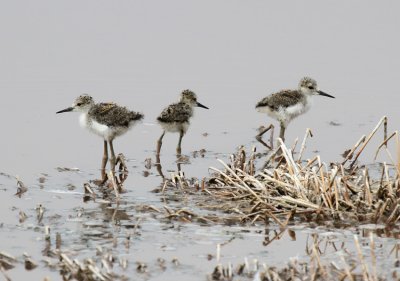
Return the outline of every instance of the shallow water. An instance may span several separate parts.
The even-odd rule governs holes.
[[[197,208],[193,199],[189,196],[181,196],[179,202],[165,200],[163,195],[143,191],[140,187],[145,180],[154,181],[157,177],[142,178],[138,174],[139,181],[130,181],[124,185],[129,191],[122,196],[123,201],[117,209],[115,204],[90,201],[84,204],[80,183],[93,176],[80,172],[54,172],[41,187],[33,184],[21,199],[13,195],[14,180],[2,178],[4,188],[2,198],[8,199],[5,209],[2,214],[2,224],[0,234],[2,238],[1,249],[14,256],[22,263],[24,253],[28,253],[41,267],[32,271],[25,271],[22,264],[17,264],[15,268],[6,272],[14,280],[28,277],[38,279],[48,276],[53,280],[58,280],[58,273],[44,266],[44,260],[58,261],[54,258],[49,258],[44,254],[47,243],[44,231],[46,225],[50,225],[50,248],[55,249],[56,232],[61,234],[61,248],[72,258],[82,259],[91,257],[96,260],[99,247],[105,252],[110,251],[117,258],[127,259],[128,267],[124,270],[118,265],[114,266],[113,271],[138,280],[205,280],[206,275],[210,274],[218,263],[237,265],[247,259],[251,267],[255,266],[253,260],[272,266],[281,266],[287,262],[289,257],[305,260],[310,258],[310,249],[313,239],[318,239],[321,258],[340,263],[340,256],[355,252],[353,236],[355,233],[363,243],[367,260],[369,253],[368,241],[370,232],[374,233],[375,240],[378,250],[379,273],[389,274],[393,270],[397,255],[396,245],[399,229],[388,229],[380,225],[367,225],[351,229],[340,229],[292,224],[287,230],[281,230],[276,226],[270,225],[267,229],[262,223],[241,226],[233,225],[187,223],[183,221],[165,218],[165,214],[160,214],[145,207],[152,206],[162,211],[165,205],[171,210],[184,208],[198,214],[207,212]],[[42,221],[38,222],[35,210],[41,203],[45,210]],[[18,223],[18,211],[24,211],[28,217],[23,223]],[[146,272],[137,272],[137,263],[144,263],[147,267]],[[221,258],[217,261],[217,244],[221,245]],[[70,183],[78,185],[76,190],[67,190]],[[178,265],[172,264],[174,259],[178,259]],[[163,266],[160,266],[160,259],[164,260]],[[60,181],[65,184],[57,186]]]
[[[310,230],[303,226],[296,230],[296,242],[287,235],[263,248],[264,226],[205,226],[175,222],[169,223],[154,217],[149,212],[139,212],[135,207],[143,205],[195,208],[190,198],[177,202],[166,201],[151,191],[161,185],[162,181],[154,168],[148,171],[144,166],[145,159],[154,157],[155,144],[162,131],[154,120],[166,105],[176,100],[180,91],[188,87],[196,92],[200,102],[211,110],[197,109],[188,133],[183,140],[183,153],[190,156],[193,151],[206,150],[205,158],[190,158],[190,165],[182,165],[186,176],[200,179],[208,175],[208,166],[218,166],[217,158],[225,159],[240,145],[264,149],[253,140],[259,126],[275,122],[254,110],[255,103],[266,95],[283,88],[296,87],[301,76],[310,75],[317,80],[322,90],[337,98],[316,97],[311,111],[291,122],[286,138],[290,144],[298,137],[301,141],[307,128],[311,128],[315,136],[307,142],[306,158],[318,154],[327,162],[340,160],[342,152],[356,143],[362,134],[368,134],[383,115],[389,116],[389,132],[397,129],[399,125],[396,87],[400,62],[398,54],[400,43],[397,34],[399,4],[395,0],[381,4],[358,1],[342,5],[317,1],[302,3],[280,3],[228,1],[205,1],[194,3],[175,1],[120,2],[92,1],[76,3],[68,1],[14,2],[3,3],[0,12],[1,51],[4,55],[0,64],[0,91],[2,99],[0,114],[2,125],[0,172],[19,177],[30,189],[20,198],[14,196],[17,188],[15,179],[0,175],[1,208],[0,249],[19,257],[26,252],[39,262],[45,245],[43,225],[50,225],[53,245],[56,232],[61,233],[64,248],[76,250],[78,259],[94,256],[97,245],[112,249],[112,238],[96,237],[99,231],[119,238],[116,252],[129,258],[128,275],[154,280],[185,280],[189,277],[203,280],[216,264],[215,258],[207,261],[207,254],[215,255],[216,245],[234,239],[222,248],[221,262],[242,262],[244,257],[282,264],[290,257],[304,255],[306,237]],[[115,142],[116,151],[123,152],[128,159],[129,176],[124,185],[128,192],[122,195],[127,222],[140,220],[139,236],[134,238],[128,251],[123,244],[127,229],[113,225],[112,212],[100,203],[82,202],[83,183],[98,177],[103,143],[100,139],[79,128],[76,114],[54,114],[59,110],[69,106],[77,95],[88,92],[98,101],[113,101],[144,113],[145,121]],[[176,170],[175,148],[178,138],[177,134],[167,134],[164,139],[161,161],[165,175]],[[22,270],[22,265],[7,272],[14,280],[29,276],[36,280],[48,276],[57,281],[59,275],[42,265],[29,273]],[[380,131],[360,160],[371,164],[375,149],[383,137]],[[136,273],[134,263],[138,261],[146,262],[156,272],[149,275]],[[42,223],[37,223],[35,207],[41,203],[46,209]],[[161,271],[157,265],[158,256],[168,262],[167,270]],[[24,211],[29,218],[21,225],[18,221],[18,211]],[[56,167],[79,168],[80,172],[59,172]],[[172,257],[177,257],[181,264],[177,269],[170,264]],[[382,237],[389,249],[398,242]],[[354,229],[340,239],[351,241]],[[378,160],[391,162],[383,152]],[[147,178],[142,175],[144,171],[151,173]]]

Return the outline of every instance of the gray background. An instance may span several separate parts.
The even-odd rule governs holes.
[[[20,265],[7,273],[15,280],[30,278],[41,281],[45,275],[58,280],[59,273],[43,266],[44,229],[36,223],[35,206],[43,204],[46,210],[44,223],[52,226],[52,242],[57,231],[63,235],[63,247],[76,251],[78,260],[95,255],[96,246],[113,247],[110,239],[94,239],[85,223],[95,222],[105,226],[101,229],[119,238],[119,245],[112,251],[127,256],[131,265],[124,274],[136,277],[135,262],[149,262],[151,268],[159,256],[170,262],[174,256],[182,261],[182,267],[152,274],[152,280],[205,280],[205,275],[212,272],[217,261],[205,259],[208,254],[215,254],[216,244],[238,237],[223,247],[221,263],[242,263],[244,256],[281,267],[291,257],[305,255],[306,239],[310,230],[296,231],[296,242],[286,235],[267,247],[262,246],[264,225],[254,228],[217,225],[210,227],[177,223],[177,229],[170,229],[170,224],[151,218],[152,214],[136,212],[134,207],[145,203],[162,209],[165,203],[171,208],[177,205],[198,212],[191,196],[169,202],[150,191],[163,184],[153,168],[148,177],[143,177],[145,158],[154,157],[155,144],[162,131],[155,121],[162,108],[176,100],[181,89],[190,88],[198,94],[200,103],[209,106],[210,110],[198,109],[182,146],[184,155],[203,148],[207,150],[205,158],[190,158],[191,165],[182,165],[186,176],[200,178],[207,176],[209,166],[221,167],[215,158],[226,159],[240,144],[265,150],[254,141],[257,127],[277,122],[254,110],[255,103],[266,95],[284,88],[294,88],[303,76],[310,75],[318,81],[321,89],[337,98],[315,97],[314,107],[306,114],[293,121],[287,131],[287,144],[291,145],[297,136],[301,140],[307,127],[312,129],[315,137],[308,141],[307,158],[319,153],[325,162],[341,160],[340,153],[354,144],[362,134],[369,133],[383,115],[388,115],[390,131],[399,128],[398,109],[398,88],[400,63],[399,16],[400,5],[398,1],[203,1],[81,1],[10,1],[0,0],[0,91],[1,103],[0,172],[19,176],[30,189],[21,199],[15,196],[16,184],[15,178],[0,176],[1,205],[0,250],[19,257],[26,251],[41,265],[38,269],[27,273]],[[146,114],[144,122],[115,142],[116,152],[123,152],[128,159],[129,179],[124,183],[128,192],[122,195],[132,222],[141,216],[140,238],[134,238],[130,252],[124,248],[125,230],[118,232],[109,217],[109,210],[97,202],[82,203],[82,184],[98,177],[102,151],[102,140],[78,127],[78,113],[55,115],[56,111],[70,106],[77,95],[88,92],[98,101],[113,101]],[[179,135],[165,135],[162,156],[164,172],[168,177],[176,168],[174,152]],[[380,133],[360,160],[369,164],[382,137]],[[344,231],[349,237],[337,236],[352,246],[354,229]],[[78,167],[81,172],[56,172],[55,167]],[[24,211],[28,216],[26,223],[18,224],[18,211]],[[394,247],[389,243],[384,243],[383,257]],[[378,160],[390,161],[383,153]],[[46,182],[38,184],[43,172]],[[334,127],[330,122],[341,124]]]
[[[210,107],[209,111],[198,109],[190,130],[183,142],[183,152],[203,148],[213,152],[231,153],[239,144],[252,145],[258,126],[276,122],[254,110],[255,103],[264,96],[284,88],[295,88],[301,76],[310,75],[317,80],[322,90],[335,96],[335,100],[317,96],[312,110],[289,125],[287,140],[291,143],[297,137],[302,138],[307,127],[311,127],[316,137],[309,142],[309,151],[319,150],[326,161],[337,160],[344,149],[353,145],[363,133],[368,133],[384,113],[389,116],[390,129],[398,128],[397,97],[400,64],[398,30],[400,21],[398,16],[399,4],[395,1],[375,2],[367,1],[194,1],[1,1],[0,6],[0,80],[2,135],[0,139],[1,154],[0,171],[29,177],[33,173],[42,172],[57,166],[76,166],[91,169],[99,167],[102,145],[101,140],[78,128],[76,114],[55,115],[55,111],[68,107],[80,93],[90,93],[98,101],[113,101],[146,114],[146,121],[116,142],[116,150],[123,152],[130,158],[141,162],[154,154],[155,142],[162,132],[154,119],[164,107],[175,100],[182,89],[190,88],[198,94],[200,102]],[[178,135],[166,135],[163,152],[169,156],[174,153]],[[342,126],[329,126],[330,121],[338,122]],[[211,134],[206,139],[200,135],[205,132]]]

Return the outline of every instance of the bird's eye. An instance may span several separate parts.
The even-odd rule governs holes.
[[[313,90],[315,88],[312,86],[307,87],[311,90]]]
[[[82,103],[78,103],[75,105],[80,106],[82,105]]]

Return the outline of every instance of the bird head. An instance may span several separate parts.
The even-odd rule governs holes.
[[[94,101],[92,97],[86,94],[83,94],[76,98],[72,106],[65,109],[61,110],[55,113],[72,112],[88,112],[93,105],[94,103]]]
[[[201,107],[207,109],[209,108],[203,105],[197,101],[197,97],[195,93],[193,91],[189,90],[185,90],[181,92],[181,97],[180,101],[194,107],[194,106]]]
[[[299,88],[299,91],[306,95],[310,96],[313,95],[318,95],[334,98],[334,97],[320,90],[319,89],[316,80],[312,79],[314,78],[307,77],[305,77],[300,80],[298,88]]]

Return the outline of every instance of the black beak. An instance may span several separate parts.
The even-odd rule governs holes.
[[[209,108],[205,106],[198,102],[197,101],[197,105],[196,103],[197,107],[206,108],[204,109],[209,109]]]
[[[326,93],[322,91],[319,90],[317,91],[319,95],[328,97],[332,98],[336,98],[335,97]]]
[[[56,114],[60,113],[69,112],[73,110],[73,107],[69,107],[69,108],[64,109],[57,112],[56,113]]]

